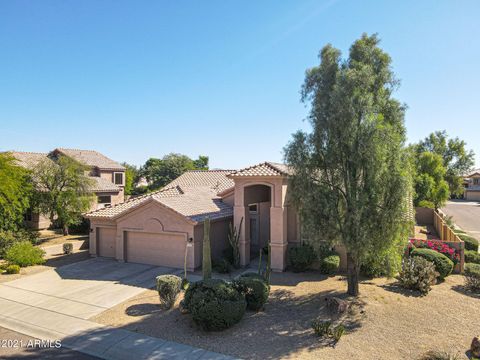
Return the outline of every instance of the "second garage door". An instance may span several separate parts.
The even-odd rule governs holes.
[[[115,257],[116,250],[115,246],[116,230],[115,228],[97,228],[97,255],[104,257]]]
[[[126,261],[131,262],[179,268],[183,268],[184,264],[185,240],[185,236],[180,234],[160,233],[126,232]]]

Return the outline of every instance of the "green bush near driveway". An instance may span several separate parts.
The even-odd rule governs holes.
[[[247,304],[244,295],[239,292],[233,284],[219,279],[207,279],[207,280],[191,283],[185,293],[183,305],[192,316],[195,323],[205,330],[210,331],[218,331],[226,329],[239,322],[242,318],[245,312]]]
[[[20,266],[12,264],[13,265],[8,265],[5,270],[6,273],[9,274],[18,274],[20,271]]]
[[[174,304],[181,290],[182,283],[182,279],[175,275],[161,275],[156,278],[156,287],[163,305],[166,309],[170,309]]]
[[[465,249],[468,250],[472,250],[478,252],[479,246],[479,241],[476,239],[468,235],[464,234],[458,234],[458,237],[465,242]]]
[[[43,257],[45,253],[42,249],[34,246],[28,241],[22,241],[12,245],[6,252],[4,259],[10,264],[14,264],[23,267],[35,265],[42,264],[46,261]]]
[[[449,258],[442,254],[434,250],[423,248],[416,248],[411,251],[410,255],[416,257],[414,256],[419,256],[424,258],[429,261],[434,263],[436,270],[439,274],[440,279],[443,279],[449,275],[450,275],[453,270],[454,264]]]
[[[473,263],[480,264],[480,253],[477,252],[473,250],[465,250],[465,262],[468,263]]]
[[[38,243],[38,233],[30,230],[19,229],[15,231],[6,231],[0,230],[0,258],[4,258],[6,251],[14,244],[23,241],[27,241],[35,245]]]
[[[241,275],[234,283],[238,291],[244,294],[246,299],[248,309],[255,311],[261,310],[268,299],[270,288],[266,281],[264,277],[256,273],[247,273]]]
[[[293,272],[302,272],[308,270],[316,258],[316,255],[314,249],[311,245],[307,244],[303,244],[299,246],[291,247],[288,251],[288,255]]]

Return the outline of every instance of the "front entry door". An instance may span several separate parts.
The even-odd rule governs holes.
[[[260,246],[259,241],[259,220],[258,205],[256,204],[250,204],[249,206],[250,230],[250,239],[251,251],[253,255],[257,254]]]

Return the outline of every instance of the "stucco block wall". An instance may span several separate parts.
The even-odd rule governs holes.
[[[434,220],[434,210],[429,208],[421,207],[416,207],[415,210],[415,220],[417,224],[428,225],[432,225]]]
[[[25,225],[30,228],[34,230],[42,230],[47,229],[50,227],[51,223],[48,217],[44,215],[37,213],[32,213],[32,220],[30,221],[25,221]]]

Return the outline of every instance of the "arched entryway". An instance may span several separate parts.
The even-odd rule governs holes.
[[[254,258],[258,256],[260,250],[268,245],[270,241],[270,211],[272,200],[272,187],[264,184],[255,184],[244,187],[245,223],[245,238],[250,244],[250,257]]]

